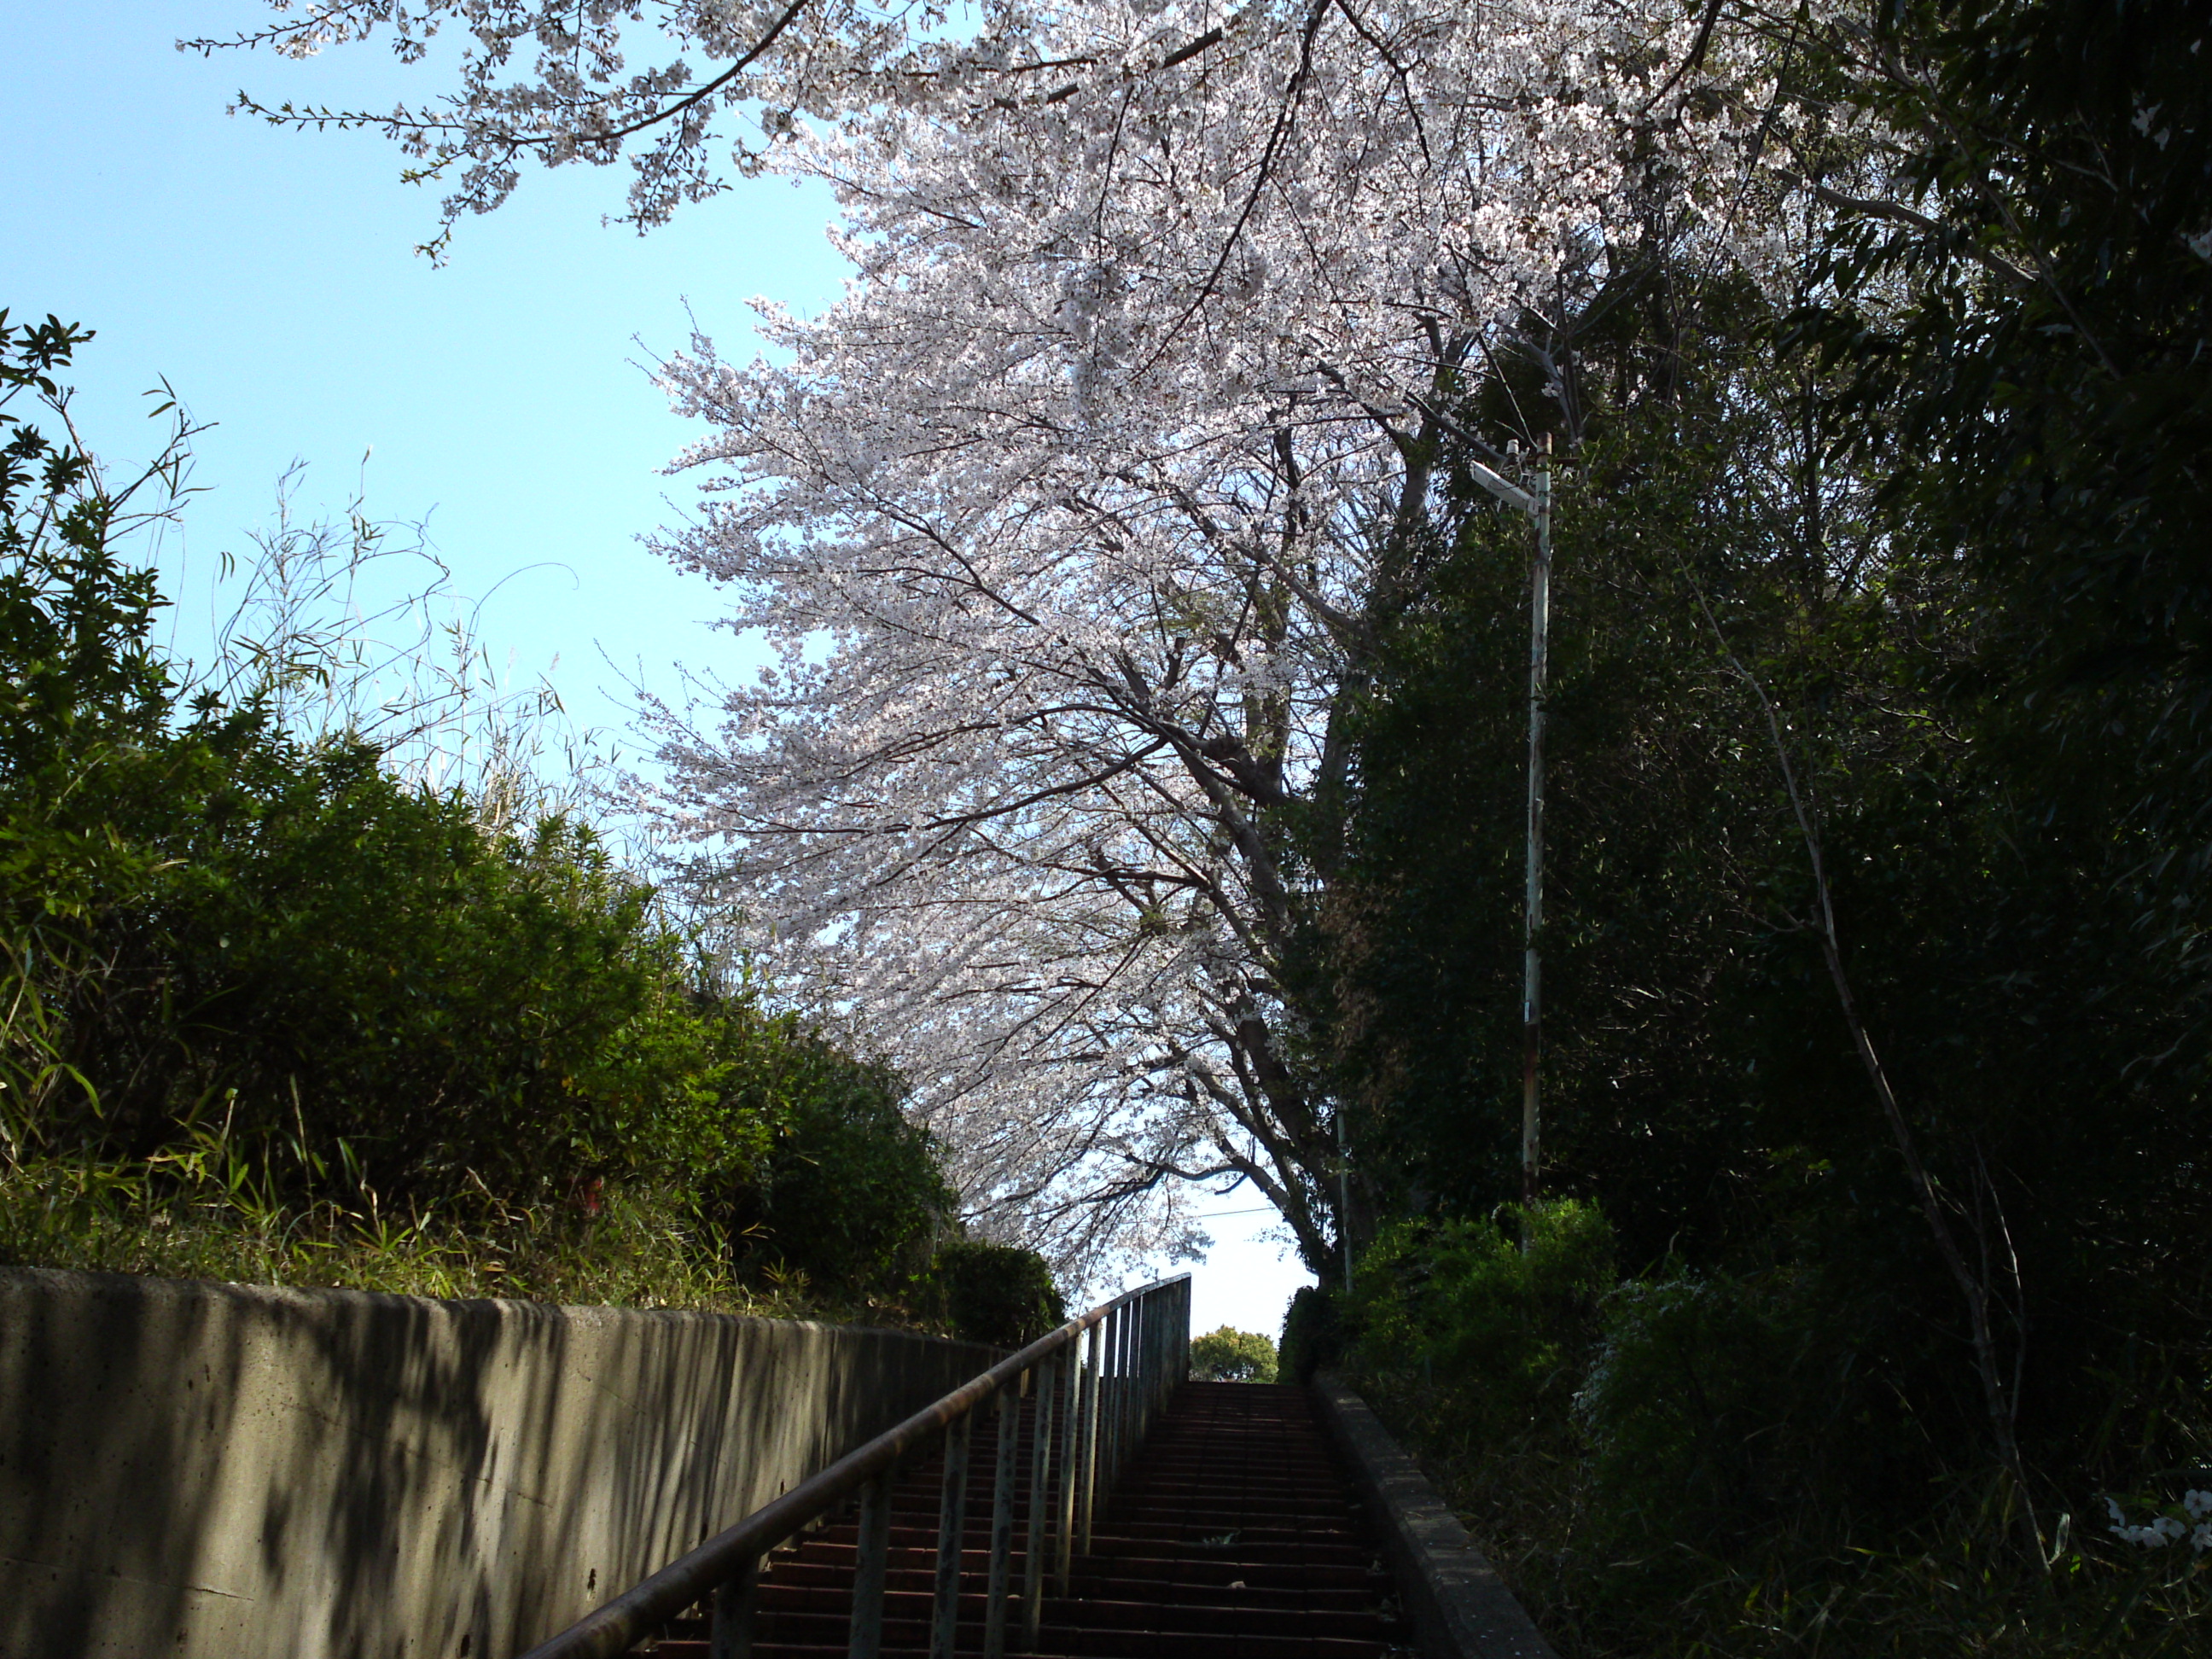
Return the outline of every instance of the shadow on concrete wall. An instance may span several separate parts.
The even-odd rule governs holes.
[[[708,1316],[425,1299],[0,1269],[0,1655],[332,1656],[490,1659],[526,1647],[989,1364],[990,1351],[901,1333]]]

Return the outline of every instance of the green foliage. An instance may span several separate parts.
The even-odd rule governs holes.
[[[107,894],[77,938],[79,960],[99,963],[53,1000],[71,1027],[71,1060],[90,1089],[54,1100],[33,1131],[49,1150],[143,1159],[194,1123],[213,1118],[251,1142],[303,1139],[303,1175],[319,1164],[396,1198],[439,1198],[475,1183],[519,1197],[617,1170],[691,1180],[745,1166],[764,1139],[761,1122],[720,1110],[725,1048],[748,1015],[701,1008],[689,991],[684,943],[653,916],[649,890],[617,873],[587,830],[548,821],[526,837],[488,835],[460,798],[428,796],[394,782],[359,748],[300,754],[266,737],[233,750],[186,732],[143,751],[160,775],[141,781],[111,765],[72,804],[155,854],[158,862],[136,892]]]
[[[1993,1484],[1991,1420],[1964,1341],[1961,1298],[1937,1257],[1806,923],[1817,902],[1759,710],[1702,622],[1700,592],[1780,710],[1792,763],[1814,798],[1849,971],[1947,1212],[1990,1275],[2006,1360],[2029,1327],[2020,1435],[2045,1535],[2152,1471],[2205,1455],[2204,1279],[2184,1256],[2212,1221],[2203,1006],[2191,957],[2143,915],[2151,876],[2189,855],[2135,809],[2146,776],[2121,743],[2054,751],[2031,732],[2018,678],[1990,655],[1976,596],[1894,544],[1857,592],[1805,581],[1790,542],[1726,483],[1783,470],[1755,448],[1796,424],[1785,388],[1740,380],[1735,434],[1691,408],[1645,410],[1589,441],[1590,489],[1560,515],[1547,937],[1546,1155],[1552,1188],[1595,1199],[1617,1228],[1623,1265],[1653,1281],[1620,1292],[1585,1419],[1516,1435],[1511,1376],[1455,1394],[1430,1315],[1362,1361],[1417,1444],[1461,1469],[1463,1499],[1567,1650],[1782,1652],[1816,1639],[1814,1609],[1852,1620],[1835,1651],[2065,1651],[2015,1632],[2045,1593]],[[1361,727],[1363,787],[1334,956],[1342,1016],[1328,1059],[1381,1206],[1480,1217],[1511,1195],[1517,1109],[1520,630],[1514,608],[1526,552],[1473,514],[1428,607],[1402,618]],[[2123,1604],[2132,1565],[2090,1544],[2049,1627],[2085,1641]],[[2199,1595],[2179,1582],[2125,1616],[2136,1632],[2203,1616]],[[1571,1362],[1553,1376],[1540,1419],[1584,1386]]]
[[[1609,1507],[1613,1495],[1592,1486],[1587,1462],[1553,1448],[1501,1459],[1432,1442],[1420,1443],[1424,1463],[1562,1655],[1778,1659],[1812,1653],[1885,1656],[1887,1659],[2062,1659],[2097,1652],[2197,1653],[2212,1626],[2212,1577],[2183,1552],[2122,1547],[2082,1516],[2051,1568],[2004,1545],[2009,1529],[2002,1495],[1983,1482],[1959,1482],[1928,1494],[1911,1522],[1858,1530],[1823,1524],[1803,1507],[1794,1516],[1740,1527],[1723,1544],[1681,1534],[1670,1526],[1625,1527]]]
[[[951,1334],[967,1340],[1004,1348],[1018,1348],[1047,1334],[1066,1319],[1066,1304],[1046,1261],[1034,1250],[981,1240],[955,1239],[939,1248],[932,1267],[932,1280]]]
[[[576,1200],[523,1208],[465,1198],[434,1209],[394,1212],[336,1201],[290,1202],[241,1150],[205,1133],[145,1164],[95,1164],[76,1159],[35,1159],[0,1169],[0,1263],[450,1297],[491,1297],[556,1304],[681,1308],[787,1318],[817,1312],[817,1304],[787,1291],[755,1286],[732,1276],[695,1209],[679,1197],[648,1188],[601,1188]]]
[[[2024,1654],[2204,1646],[2207,1571],[2107,1534],[2106,1493],[2169,1508],[2212,1452],[2209,1285],[2192,1247],[2212,1226],[2212,1056],[2203,933],[2212,876],[2212,601],[2203,457],[2212,446],[2212,262],[2203,241],[2212,118],[2196,12],[2096,0],[1929,0],[1809,35],[1796,70],[1850,87],[1894,143],[1875,169],[1911,214],[1843,212],[1802,291],[1773,297],[1674,264],[1662,236],[1560,319],[1530,319],[1559,381],[1505,354],[1462,391],[1468,428],[1559,439],[1545,931],[1547,1182],[1602,1206],[1631,1280],[1590,1311],[1531,1409],[1504,1358],[1463,1391],[1437,1345],[1460,1313],[1382,1282],[1353,1346],[1367,1383],[1437,1464],[1565,1652]],[[1379,615],[1370,682],[1341,722],[1355,780],[1324,921],[1298,974],[1317,1019],[1308,1061],[1345,1106],[1357,1171],[1379,1212],[1481,1218],[1514,1194],[1528,528],[1466,485],[1438,441],[1439,510],[1384,553],[1419,575]],[[1842,969],[1899,1104],[1887,1121],[1820,947],[1822,910],[1832,908]],[[1990,1311],[1997,1364],[1978,1368],[1963,1290],[1934,1243],[1932,1209]],[[1468,1308],[1511,1307],[1468,1273]]]
[[[1996,1443],[1984,1393],[1961,1344],[1965,1310],[1841,1014],[1812,921],[1820,905],[1764,710],[1741,668],[1776,705],[1784,750],[1813,810],[1848,973],[1942,1208],[1990,1279],[2004,1352],[2035,1329],[2018,1435],[2049,1480],[2039,1513],[2191,1454],[2162,1389],[2203,1375],[2203,1280],[2178,1254],[2212,1223],[2207,1030],[2194,957],[2141,909],[2155,875],[2189,854],[2136,809],[2146,775],[2121,743],[2055,750],[2028,731],[2029,691],[1986,636],[1979,580],[1938,547],[1896,537],[1880,517],[1877,480],[1802,450],[1829,416],[1771,356],[1772,318],[1725,287],[1709,300],[1675,289],[1681,325],[1714,328],[1697,355],[1676,357],[1669,395],[1614,408],[1594,391],[1579,474],[1559,513],[1546,934],[1546,1156],[1553,1188],[1601,1204],[1631,1271],[1796,1285],[1853,1365],[1855,1402],[1897,1401],[1874,1496],[1854,1469],[1849,1506],[1899,1515]],[[1322,1057],[1348,1111],[1356,1158],[1382,1208],[1479,1216],[1512,1195],[1518,1111],[1517,1048],[1525,529],[1473,502],[1440,544],[1430,594],[1392,624],[1370,702],[1351,723],[1361,782],[1328,953],[1336,1015]],[[2123,1366],[2144,1380],[2118,1402],[2107,1378]]]
[[[1464,1433],[1502,1445],[1542,1419],[1563,1417],[1595,1333],[1597,1304],[1613,1285],[1613,1241],[1610,1228],[1595,1206],[1561,1200],[1503,1224],[1489,1219],[1398,1222],[1385,1228],[1361,1261],[1345,1313],[1348,1361],[1359,1375],[1419,1385],[1433,1396],[1431,1409],[1449,1413]]]
[[[2125,1628],[2149,1637],[2150,1651],[2191,1652],[2212,1622],[2212,1575],[2195,1560],[2123,1545],[2103,1528],[2101,1504],[2069,1520],[2051,1568],[2012,1549],[2008,1488],[1988,1474],[1957,1474],[1899,1506],[1895,1469],[1916,1426],[1863,1363],[1867,1317],[1802,1273],[1740,1278],[1665,1273],[1607,1287],[1607,1243],[1600,1218],[1562,1204],[1549,1265],[1519,1267],[1513,1237],[1489,1223],[1397,1225],[1346,1325],[1355,1383],[1413,1446],[1562,1653],[1598,1655],[1984,1654],[2042,1659],[2091,1650]],[[2130,1513],[2172,1510],[2193,1474],[2173,1473]]]
[[[2203,690],[2212,677],[2212,611],[2203,532],[2212,491],[2200,461],[2212,444],[2212,279],[2202,208],[2212,179],[2212,98],[2203,68],[2203,18],[2192,7],[2142,7],[2120,0],[1923,0],[1880,13],[1882,46],[1893,72],[1856,80],[1856,95],[1877,118],[1927,138],[1902,149],[1902,181],[1942,228],[1862,218],[1833,234],[1796,329],[1838,376],[1839,435],[1883,459],[1901,526],[1923,535],[1973,571],[1989,645],[2034,705],[2020,711],[2046,741],[2124,744],[2143,769],[2138,811],[2191,846],[2159,884],[2192,896],[2208,872],[2204,796],[2184,781],[2199,775],[2212,744]]]
[[[1190,1376],[1198,1381],[1273,1383],[1278,1378],[1278,1358],[1275,1344],[1263,1334],[1243,1332],[1225,1325],[1193,1339],[1190,1344]]]
[[[1315,1285],[1298,1287],[1286,1309],[1283,1328],[1278,1348],[1279,1377],[1299,1384],[1310,1383],[1317,1371],[1336,1365],[1341,1358],[1343,1345],[1340,1294]]]
[[[151,615],[159,604],[152,572],[126,568],[112,550],[118,535],[144,522],[132,509],[130,497],[152,486],[178,487],[185,432],[179,427],[158,461],[135,484],[114,494],[105,488],[92,459],[49,438],[13,406],[25,392],[58,415],[63,399],[55,378],[93,333],[49,316],[43,324],[15,325],[0,307],[0,659],[9,666],[6,692],[0,698],[0,777],[13,781],[53,767],[69,749],[143,738],[159,729],[168,711],[169,679],[149,646]]]
[[[556,815],[524,826],[457,789],[437,792],[395,777],[384,752],[343,727],[304,741],[279,716],[293,677],[322,672],[280,638],[256,642],[258,669],[187,698],[150,638],[161,594],[121,549],[177,499],[188,430],[178,426],[156,466],[120,489],[8,408],[20,394],[58,410],[57,373],[88,335],[56,322],[18,331],[0,319],[0,1166],[7,1260],[200,1267],[319,1284],[380,1273],[382,1289],[443,1283],[567,1295],[594,1281],[626,1299],[749,1300],[737,1284],[793,1285],[838,1307],[897,1295],[918,1274],[951,1203],[930,1140],[902,1116],[899,1079],[713,975],[647,884],[620,870],[587,825]]]
[[[731,1182],[714,1199],[742,1273],[756,1282],[802,1276],[805,1281],[868,1297],[896,1297],[927,1274],[933,1243],[957,1212],[957,1198],[945,1182],[932,1137],[901,1110],[904,1086],[887,1066],[860,1063],[788,1018],[750,1029],[751,1043],[735,1062],[745,1103],[775,1127],[767,1155],[753,1170]]]
[[[587,830],[549,820],[526,837],[488,833],[459,796],[434,797],[397,783],[358,745],[303,751],[251,723],[196,724],[81,757],[61,799],[28,784],[6,799],[21,834],[0,927],[46,963],[37,988],[70,1085],[50,1086],[9,1124],[12,1140],[55,1154],[142,1160],[203,1122],[251,1144],[298,1143],[291,1166],[307,1191],[340,1179],[397,1200],[442,1198],[472,1184],[525,1198],[576,1179],[623,1173],[691,1182],[744,1170],[764,1145],[766,1124],[725,1108],[726,1050],[757,1015],[738,1006],[703,1007],[691,990],[684,943],[654,915],[650,890],[616,872]],[[108,850],[96,869],[77,850],[88,842]]]
[[[1601,1345],[1577,1397],[1601,1523],[1613,1536],[1637,1540],[1663,1533],[1703,1547],[1729,1543],[1784,1521],[1831,1532],[1859,1492],[1875,1489],[1900,1424],[1884,1419],[1861,1386],[1841,1310],[1810,1297],[1805,1281],[1787,1274],[1756,1280],[1686,1276],[1625,1284],[1607,1302]],[[1817,1516],[1802,1513],[1809,1504],[1828,1511]]]
[[[1710,1172],[1744,1136],[1734,1055],[1716,1049],[1740,1030],[1714,1019],[1717,975],[1772,980],[1820,1012],[1809,941],[1790,939],[1771,909],[1802,910],[1802,866],[1755,706],[1719,659],[1698,597],[1721,595],[1733,638],[1765,670],[1805,616],[1801,521],[1775,491],[1776,447],[1790,441],[1785,395],[1743,343],[1772,319],[1755,294],[1718,282],[1672,320],[1676,353],[1634,337],[1607,346],[1620,378],[1669,387],[1615,406],[1594,386],[1575,479],[1562,484],[1557,518],[1547,799],[1547,1157],[1579,1194],[1601,1200],[1638,1259],[1658,1255],[1683,1224],[1704,1225]],[[1357,1159],[1382,1212],[1480,1214],[1516,1196],[1526,751],[1528,526],[1455,471],[1449,450],[1439,457],[1449,509],[1407,555],[1421,562],[1420,595],[1386,616],[1370,686],[1343,720],[1357,758],[1357,793],[1314,971],[1330,980],[1322,1062],[1346,1110]],[[1624,294],[1611,314],[1680,294],[1655,276],[1652,291]],[[1694,344],[1712,354],[1709,374],[1689,378],[1680,359]]]

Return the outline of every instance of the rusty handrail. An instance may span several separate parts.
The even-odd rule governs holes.
[[[1187,1365],[1189,1276],[1181,1275],[1129,1291],[1063,1324],[689,1552],[522,1656],[522,1659],[615,1659],[687,1608],[714,1597],[716,1659],[748,1646],[753,1578],[763,1557],[811,1522],[859,1493],[866,1498],[851,1644],[855,1659],[873,1655],[880,1629],[883,1563],[866,1561],[868,1519],[887,1528],[890,1475],[906,1454],[969,1415],[1034,1368],[1049,1382],[1066,1376],[1073,1407],[1080,1371],[1083,1432],[1063,1432],[1082,1468],[1079,1477],[1062,1452],[1060,1488],[1075,1504],[1062,1503],[1057,1577],[1066,1577],[1071,1524],[1087,1540],[1094,1493],[1102,1496],[1115,1471],[1095,1467],[1101,1453],[1118,1462]],[[1037,1592],[1034,1565],[1024,1574],[1024,1633],[1034,1639]],[[1035,1458],[1041,1465],[1050,1454],[1051,1413],[1040,1409]],[[872,1565],[874,1606],[863,1609],[863,1583]],[[1168,1322],[1178,1311],[1182,1316],[1182,1341],[1173,1340]],[[1090,1362],[1084,1364],[1077,1345],[1091,1332]],[[994,1514],[993,1549],[1009,1533]],[[1064,1352],[1077,1356],[1077,1369],[1052,1364]],[[1003,1609],[989,1632],[1003,1644]],[[994,1564],[994,1582],[1005,1585],[1004,1564]],[[951,1616],[940,1589],[940,1618]],[[1068,1411],[1066,1428],[1074,1431],[1076,1411]],[[952,1600],[957,1603],[958,1573],[954,1567]],[[1033,1509],[1030,1537],[1040,1538]],[[1011,1491],[1002,1472],[998,1491]],[[1110,1440],[1098,1432],[1115,1424]],[[957,1564],[959,1540],[950,1544]]]

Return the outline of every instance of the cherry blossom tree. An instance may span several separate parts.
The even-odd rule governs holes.
[[[630,161],[633,174],[624,219],[642,229],[665,222],[678,205],[718,193],[728,185],[718,140],[739,110],[767,102],[767,116],[744,124],[759,139],[736,139],[727,166],[749,173],[795,109],[821,114],[844,108],[890,64],[910,34],[943,26],[945,12],[937,3],[871,5],[865,0],[672,0],[651,8],[635,0],[269,0],[273,16],[257,29],[177,41],[182,52],[259,47],[299,59],[333,46],[382,39],[404,64],[418,64],[454,40],[460,46],[452,88],[435,99],[383,112],[259,101],[242,91],[232,108],[287,127],[374,129],[398,143],[410,160],[406,179],[448,184],[440,228],[423,251],[441,253],[460,216],[494,210],[511,196],[526,166]],[[642,48],[653,59],[641,69],[630,58]]]
[[[858,276],[844,301],[814,320],[766,313],[777,359],[726,364],[703,339],[664,370],[682,408],[718,428],[679,463],[708,474],[705,508],[665,550],[731,587],[733,625],[773,640],[781,665],[699,725],[665,714],[675,804],[690,836],[712,839],[693,878],[769,929],[785,970],[805,972],[906,1066],[981,1218],[1073,1258],[1106,1240],[1173,1237],[1182,1183],[1241,1175],[1277,1204],[1310,1264],[1333,1258],[1339,1152],[1333,1111],[1301,1085],[1286,954],[1327,889],[1345,693],[1361,676],[1371,613],[1404,600],[1461,388],[1487,353],[1546,350],[1625,253],[1659,234],[1726,244],[1771,93],[1753,50],[1700,75],[1700,106],[1649,118],[1698,28],[1673,8],[1544,4],[1367,12],[1332,4],[1242,15],[1208,50],[1169,65],[1159,43],[1204,39],[1204,11],[1070,15],[1038,50],[1100,69],[1033,98],[868,110],[795,140],[778,161],[835,182]]]
[[[1408,596],[1443,441],[1483,448],[1456,415],[1468,380],[1508,351],[1537,361],[1571,431],[1573,388],[1558,360],[1595,292],[1656,246],[1770,261],[1802,203],[1781,159],[1808,119],[1777,91],[1791,23],[1744,27],[1662,0],[1278,0],[1236,9],[1178,0],[941,11],[679,1],[645,25],[641,5],[503,0],[276,0],[285,19],[260,39],[295,53],[385,28],[407,56],[442,21],[472,30],[462,86],[441,112],[398,111],[383,124],[434,172],[460,170],[447,214],[497,204],[526,160],[611,161],[640,139],[629,216],[642,226],[720,184],[706,149],[714,120],[757,100],[765,137],[733,161],[830,180],[857,274],[844,301],[815,319],[763,313],[774,357],[729,363],[704,338],[662,368],[678,405],[716,428],[678,463],[703,477],[702,509],[663,550],[728,587],[731,626],[770,640],[781,665],[705,710],[659,709],[671,814],[698,848],[685,873],[701,897],[742,915],[788,985],[805,983],[906,1069],[979,1224],[1075,1264],[1186,1241],[1188,1183],[1242,1176],[1277,1205],[1310,1265],[1328,1261],[1340,1231],[1337,1122],[1296,1065],[1301,1012],[1283,967],[1328,888],[1346,695],[1360,683],[1371,616]],[[624,76],[623,31],[652,27],[680,51],[659,69]],[[538,48],[534,81],[495,84],[526,42]]]
[[[1242,7],[1121,0],[1024,4],[1016,0],[267,0],[270,15],[258,27],[177,40],[179,52],[264,51],[295,59],[380,40],[404,64],[430,64],[449,79],[435,97],[383,110],[263,100],[241,90],[232,108],[292,129],[374,129],[402,147],[408,181],[447,184],[440,228],[423,251],[442,252],[460,216],[494,210],[509,198],[527,167],[629,162],[632,176],[622,221],[642,230],[768,167],[804,121],[888,107],[969,114],[1097,96],[1204,59],[1203,70],[1161,82],[1179,95],[1260,92],[1239,71],[1293,40],[1319,49],[1325,33],[1350,33],[1406,96],[1449,94],[1454,40],[1497,31],[1501,46],[1555,52],[1562,85],[1617,52],[1601,78],[1641,77],[1652,50],[1687,46],[1658,88],[1680,108],[1735,33],[1717,30],[1722,0],[1705,0],[1701,16],[1667,23],[1665,6],[1531,3],[1395,6],[1351,0],[1263,0]],[[1820,25],[1856,33],[1849,9],[1827,1],[1770,16],[1754,3],[1741,8],[1752,33],[1796,38]],[[1274,93],[1303,92],[1316,64],[1275,76]],[[1296,112],[1286,107],[1275,147],[1291,137]],[[1474,90],[1476,98],[1511,98],[1503,84]]]

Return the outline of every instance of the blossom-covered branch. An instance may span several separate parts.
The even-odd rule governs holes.
[[[1070,1258],[1097,1245],[1097,1205],[1127,1243],[1174,1243],[1185,1182],[1243,1176],[1275,1201],[1310,1260],[1327,1259],[1337,1229],[1335,1121],[1292,1061],[1302,1016],[1283,969],[1326,884],[1328,830],[1315,814],[1343,781],[1337,728],[1376,605],[1400,603],[1435,485],[1430,459],[1468,362],[1565,320],[1653,234],[1754,258],[1732,220],[1772,95],[1762,40],[1730,34],[1709,45],[1695,107],[1650,118],[1655,90],[1693,45],[1698,19],[1659,5],[1314,6],[1220,14],[1205,7],[1066,10],[1029,37],[1035,57],[1075,66],[1048,95],[878,105],[797,134],[775,164],[830,179],[846,206],[841,242],[860,273],[842,303],[811,322],[764,313],[779,361],[725,363],[704,339],[663,370],[680,409],[718,428],[679,462],[706,475],[702,514],[664,549],[729,587],[732,625],[775,642],[781,665],[700,719],[663,709],[671,811],[699,847],[690,878],[759,928],[763,946],[899,1060],[948,1145],[976,1217]],[[1208,48],[1170,65],[1157,44],[1212,33]]]

